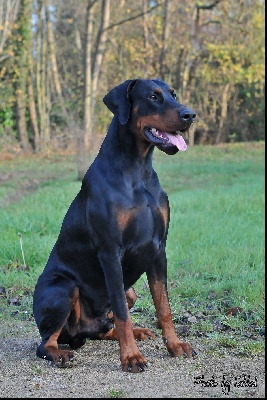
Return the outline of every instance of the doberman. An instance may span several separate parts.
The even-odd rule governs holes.
[[[187,132],[196,117],[195,111],[177,102],[175,90],[160,79],[151,80],[137,79],[125,81],[111,90],[103,99],[104,103],[114,115],[107,134],[96,157],[83,178],[81,189],[67,211],[57,240],[53,248],[45,268],[37,282],[33,298],[33,307],[34,315],[42,340],[36,351],[37,356],[51,361],[57,366],[66,367],[71,365],[74,357],[74,350],[84,345],[86,338],[97,339],[111,339],[119,341],[122,370],[132,372],[143,371],[147,365],[147,361],[138,348],[136,341],[155,337],[154,333],[146,328],[133,328],[129,311],[136,299],[136,293],[132,287],[142,274],[146,273],[157,315],[158,325],[162,331],[163,340],[171,356],[175,357],[185,355],[190,357],[196,354],[190,344],[180,341],[175,332],[167,292],[167,262],[165,249],[169,222],[169,204],[167,194],[162,190],[157,175],[152,166],[152,155],[155,147],[171,156],[186,149],[186,144],[180,132]],[[63,349],[57,344],[68,344],[71,349]]]

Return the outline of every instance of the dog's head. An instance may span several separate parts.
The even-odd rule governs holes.
[[[111,90],[102,100],[113,114],[117,116],[121,125],[131,124],[131,128],[135,127],[144,140],[150,145],[155,145],[161,150],[168,154],[176,154],[179,150],[183,151],[186,150],[187,146],[181,134],[187,131],[196,118],[195,112],[191,109],[181,104],[177,101],[174,89],[160,79],[151,80],[140,79],[128,80]]]

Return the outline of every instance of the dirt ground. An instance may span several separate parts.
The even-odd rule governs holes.
[[[67,369],[62,369],[55,367],[48,362],[36,357],[35,351],[40,339],[38,331],[33,322],[25,321],[18,323],[14,321],[0,327],[0,377],[1,397],[6,398],[77,398],[81,397],[90,398],[108,398],[112,397],[131,398],[214,398],[222,397],[241,398],[265,398],[265,356],[236,355],[234,349],[220,347],[214,348],[214,342],[200,337],[190,341],[199,355],[193,359],[185,358],[179,359],[170,357],[160,337],[153,340],[139,342],[139,347],[142,353],[148,358],[149,366],[145,372],[135,374],[122,372],[119,357],[119,347],[117,342],[107,341],[92,341],[88,340],[84,346],[76,352],[76,357],[72,367]]]

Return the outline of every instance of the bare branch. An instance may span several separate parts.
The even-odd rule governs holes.
[[[107,28],[103,29],[103,31],[106,30],[108,30],[116,26],[120,25],[124,23],[138,18],[146,14],[147,13],[149,13],[158,7],[162,5],[161,3],[158,4],[152,7],[145,12],[143,12],[134,16],[130,17],[126,19],[124,19],[108,26]]]
[[[209,10],[215,7],[221,0],[215,0],[214,2],[208,5],[204,5],[200,2],[198,2],[196,3],[196,7],[199,9],[205,10]]]
[[[6,59],[10,57],[10,55],[4,55],[0,58],[0,62],[1,62]]]
[[[211,24],[221,24],[221,21],[219,20],[210,20],[206,22],[201,25],[204,26]]]

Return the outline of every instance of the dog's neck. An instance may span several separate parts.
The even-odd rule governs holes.
[[[131,129],[128,124],[124,125],[120,125],[118,118],[114,116],[106,136],[103,142],[99,153],[101,156],[105,156],[105,154],[109,154],[110,159],[114,153],[115,160],[112,161],[121,162],[123,168],[133,165],[140,165],[141,168],[150,169],[152,168],[152,158],[153,154],[154,146],[152,145],[143,138],[139,137],[134,130]],[[120,158],[118,160],[118,154],[120,154]]]
[[[149,181],[152,176],[155,176],[155,172],[152,166],[152,159],[154,147],[149,145],[145,154],[140,154],[140,150],[136,141],[135,133],[126,125],[125,126],[121,125],[116,117],[114,116],[107,134],[102,144],[98,155],[95,160],[97,167],[104,171],[105,171],[106,179],[110,176],[114,176],[113,172],[115,169],[117,174],[122,174],[127,177],[127,181],[132,182],[133,187],[142,183]]]

